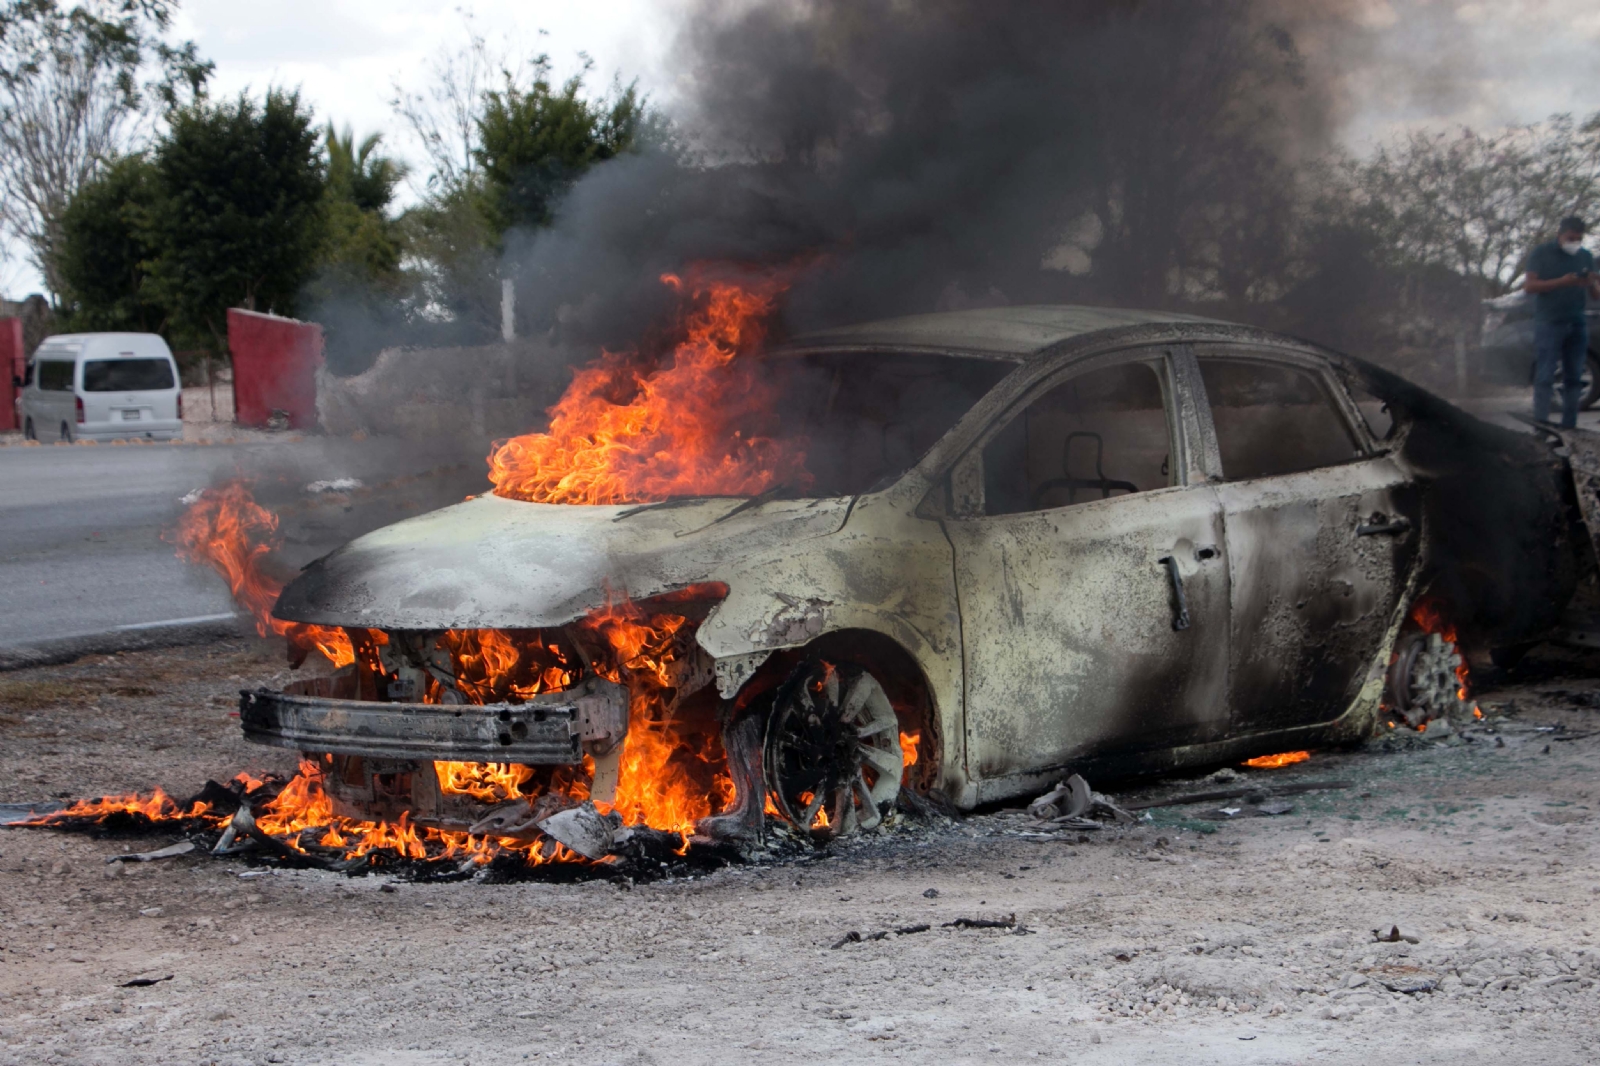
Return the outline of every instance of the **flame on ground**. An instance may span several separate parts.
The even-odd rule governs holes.
[[[1269,755],[1252,758],[1244,761],[1243,766],[1257,769],[1278,768],[1306,761],[1311,758],[1311,752],[1302,750]]]
[[[670,354],[654,360],[632,353],[607,353],[580,371],[550,413],[549,429],[500,442],[489,458],[489,477],[498,496],[533,502],[576,504],[608,504],[657,501],[676,495],[755,495],[776,484],[807,481],[803,442],[783,442],[764,436],[777,400],[770,382],[745,356],[761,345],[777,299],[790,283],[786,273],[739,279],[697,264],[682,277],[664,274],[661,280],[683,296],[689,306]]]
[[[317,650],[339,667],[355,661],[353,642],[343,629],[280,621],[271,613],[284,584],[264,570],[265,561],[280,545],[277,516],[255,502],[245,479],[237,478],[221,486],[205,489],[180,518],[177,528],[168,538],[176,543],[179,556],[187,561],[209,565],[227,581],[234,600],[251,614],[260,635],[281,634],[298,647]]]

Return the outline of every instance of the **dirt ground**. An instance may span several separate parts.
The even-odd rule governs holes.
[[[107,855],[169,844],[172,836],[126,841],[34,830],[0,830],[0,1063],[492,1063],[547,1059],[576,1063],[1003,1062],[1021,1059],[1081,1063],[1591,1063],[1600,1058],[1600,892],[1595,849],[1600,732],[1600,661],[1547,653],[1480,697],[1486,725],[1442,739],[1393,736],[1281,770],[1248,772],[1268,782],[1343,780],[1352,788],[1292,796],[1293,810],[1275,817],[1220,814],[1217,804],[1162,808],[1131,829],[1042,838],[1022,811],[994,811],[948,824],[908,824],[811,858],[647,884],[402,884],[316,872],[256,872],[239,861],[189,856],[157,863],[107,865]],[[291,770],[288,754],[243,744],[232,712],[237,688],[283,675],[280,648],[265,642],[134,653],[0,675],[0,803],[164,787],[179,796],[245,768]],[[1120,801],[1213,787],[1197,777],[1118,788]],[[1018,930],[948,928],[946,921],[1016,915]],[[845,937],[925,923],[931,930],[834,945]],[[1373,940],[1395,925],[1418,943]]]

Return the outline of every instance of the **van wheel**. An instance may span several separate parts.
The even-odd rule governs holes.
[[[37,441],[37,434],[33,420],[30,416],[29,418],[25,419],[24,430],[25,439],[31,441]]]
[[[72,442],[73,438],[69,424],[63,421],[60,426],[60,440],[64,442]]]

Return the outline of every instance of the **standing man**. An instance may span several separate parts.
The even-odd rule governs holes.
[[[1600,298],[1600,279],[1595,276],[1593,256],[1582,245],[1587,226],[1582,218],[1569,217],[1561,221],[1556,240],[1538,246],[1530,253],[1523,290],[1535,296],[1535,366],[1533,418],[1541,422],[1549,422],[1553,386],[1558,364],[1563,374],[1563,409],[1561,425],[1565,428],[1575,427],[1581,392],[1581,378],[1588,346],[1588,331],[1585,317],[1586,297]]]

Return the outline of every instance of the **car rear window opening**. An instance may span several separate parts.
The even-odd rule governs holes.
[[[140,358],[136,359],[93,360],[84,362],[83,389],[87,392],[106,392],[160,390],[173,388],[174,380],[170,362],[160,358]]]

